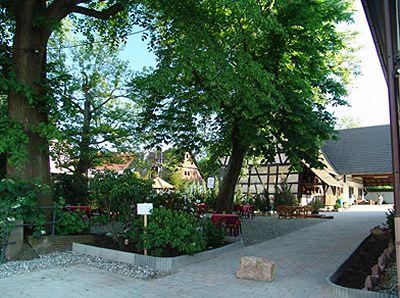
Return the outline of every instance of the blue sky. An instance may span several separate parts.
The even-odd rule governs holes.
[[[154,55],[148,51],[146,42],[141,40],[141,34],[134,34],[136,35],[131,35],[128,39],[127,43],[123,51],[122,50],[121,58],[130,62],[132,69],[136,71],[141,71],[145,67],[149,68],[150,67],[155,67],[155,63],[156,63]],[[140,31],[139,27],[134,31]]]
[[[364,13],[362,9],[361,1],[355,1],[355,7],[357,11],[355,14],[355,23],[348,28],[359,32],[358,36],[355,41],[355,46],[361,49],[356,53],[360,61],[360,67],[361,75],[356,78],[347,99],[351,107],[343,107],[335,108],[332,112],[339,118],[346,116],[350,116],[358,120],[362,126],[369,126],[385,124],[389,123],[389,112],[387,94],[387,88],[378,58]],[[134,70],[139,71],[146,67],[155,67],[155,56],[147,50],[147,44],[141,40],[141,34],[137,34],[129,37],[127,44],[121,56],[124,60],[128,60]]]

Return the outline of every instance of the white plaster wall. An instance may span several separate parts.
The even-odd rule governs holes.
[[[365,199],[368,200],[378,201],[378,196],[381,195],[383,196],[385,202],[388,203],[393,204],[394,202],[394,196],[393,191],[376,191],[372,192],[368,192],[365,196]]]
[[[359,182],[355,181],[351,179],[351,176],[347,176],[346,179],[346,183],[344,183],[343,192],[343,198],[344,202],[349,202],[350,198],[349,193],[349,188],[352,187],[353,187],[355,196],[357,200],[358,187],[359,188],[363,188],[363,184]],[[362,197],[364,197],[364,194],[362,194]]]

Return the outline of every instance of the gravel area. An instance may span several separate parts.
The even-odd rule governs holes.
[[[71,252],[59,252],[46,255],[43,255],[36,259],[23,261],[11,261],[0,265],[0,278],[5,278],[13,275],[27,273],[34,271],[57,268],[63,268],[77,264],[82,264],[95,267],[104,270],[139,279],[147,279],[155,277],[157,275],[155,271],[149,267],[111,261],[101,258],[78,254]]]
[[[294,231],[300,229],[316,224],[324,222],[329,221],[328,219],[285,219],[279,218],[272,216],[257,216],[253,219],[242,219],[242,235],[245,245],[252,245],[260,243],[283,235]]]

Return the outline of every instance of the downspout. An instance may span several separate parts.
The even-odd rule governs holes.
[[[395,68],[397,57],[394,56],[394,42],[396,42],[397,49],[399,48],[398,27],[399,16],[398,11],[398,0],[395,1],[396,5],[395,17],[396,25],[396,41],[393,40],[391,21],[393,16],[390,11],[390,0],[384,0],[385,23],[385,27],[387,59],[387,79],[389,103],[390,115],[390,122],[392,146],[392,161],[393,165],[394,187],[395,224],[396,257],[398,284],[398,294],[400,290],[400,155],[399,148],[400,144],[399,139],[399,119],[398,110],[399,88],[399,78],[396,74],[396,70]]]

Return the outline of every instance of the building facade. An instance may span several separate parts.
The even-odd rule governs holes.
[[[366,186],[392,185],[394,179],[391,175],[390,132],[388,125],[368,127],[342,130],[338,131],[338,139],[326,142],[321,149],[320,159],[324,165],[324,169],[314,169],[304,162],[298,170],[291,165],[290,161],[284,153],[277,154],[273,162],[255,165],[251,164],[245,165],[237,184],[237,190],[241,190],[245,194],[263,193],[272,198],[274,195],[276,186],[284,182],[296,196],[303,205],[308,203],[316,196],[328,206],[334,206],[340,197],[346,203],[352,203],[357,200],[363,200],[366,194]],[[228,163],[229,158],[223,158],[221,162],[223,171]]]

